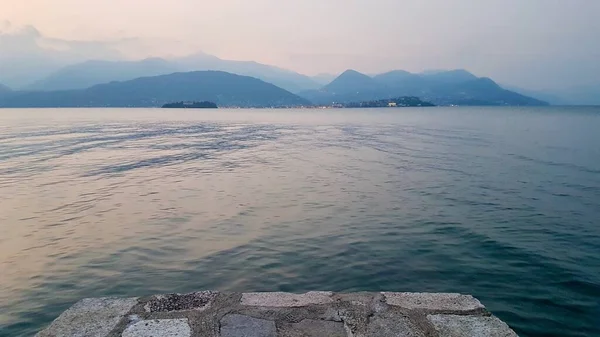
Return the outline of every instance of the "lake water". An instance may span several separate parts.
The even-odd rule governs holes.
[[[600,336],[600,108],[453,108],[358,110],[240,110],[196,111],[145,109],[0,110],[0,336],[32,336],[80,298],[109,295],[130,296],[209,289],[228,291],[305,291],[309,290],[462,292],[474,295],[522,336]]]

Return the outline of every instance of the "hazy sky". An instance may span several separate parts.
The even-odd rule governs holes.
[[[600,0],[27,0],[0,0],[0,60],[41,52],[52,52],[56,60],[88,58],[140,58],[150,56],[176,56],[201,51],[227,59],[251,60],[292,69],[310,75],[322,72],[338,73],[348,68],[370,73],[396,69],[414,70],[464,68],[482,76],[489,76],[500,82],[534,88],[555,87],[600,82]]]

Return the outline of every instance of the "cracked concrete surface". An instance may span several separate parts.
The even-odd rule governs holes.
[[[506,324],[490,314],[478,300],[469,295],[424,293],[351,293],[309,292],[305,294],[275,293],[222,293],[210,291],[203,291],[187,294],[158,295],[141,298],[121,299],[111,298],[82,300],[65,312],[46,329],[38,333],[38,337],[88,336],[101,337],[243,337],[318,337],[322,336],[375,337],[399,336],[414,337],[476,337],[485,336],[512,337],[517,336]]]

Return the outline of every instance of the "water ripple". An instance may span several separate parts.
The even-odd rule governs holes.
[[[129,296],[208,289],[247,291],[305,291],[309,290],[465,292],[475,295],[522,336],[600,336],[600,264],[596,254],[600,251],[600,151],[600,114],[597,108],[497,109],[428,109],[328,111],[264,111],[172,112],[166,117],[163,110],[0,110],[0,257],[0,335],[30,337],[78,299],[93,296]]]

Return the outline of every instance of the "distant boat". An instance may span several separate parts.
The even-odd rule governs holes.
[[[162,108],[173,108],[188,109],[186,108],[193,109],[217,109],[218,107],[215,103],[207,101],[198,102],[192,101],[194,102],[189,102],[181,101],[183,102],[168,103],[163,105]]]

